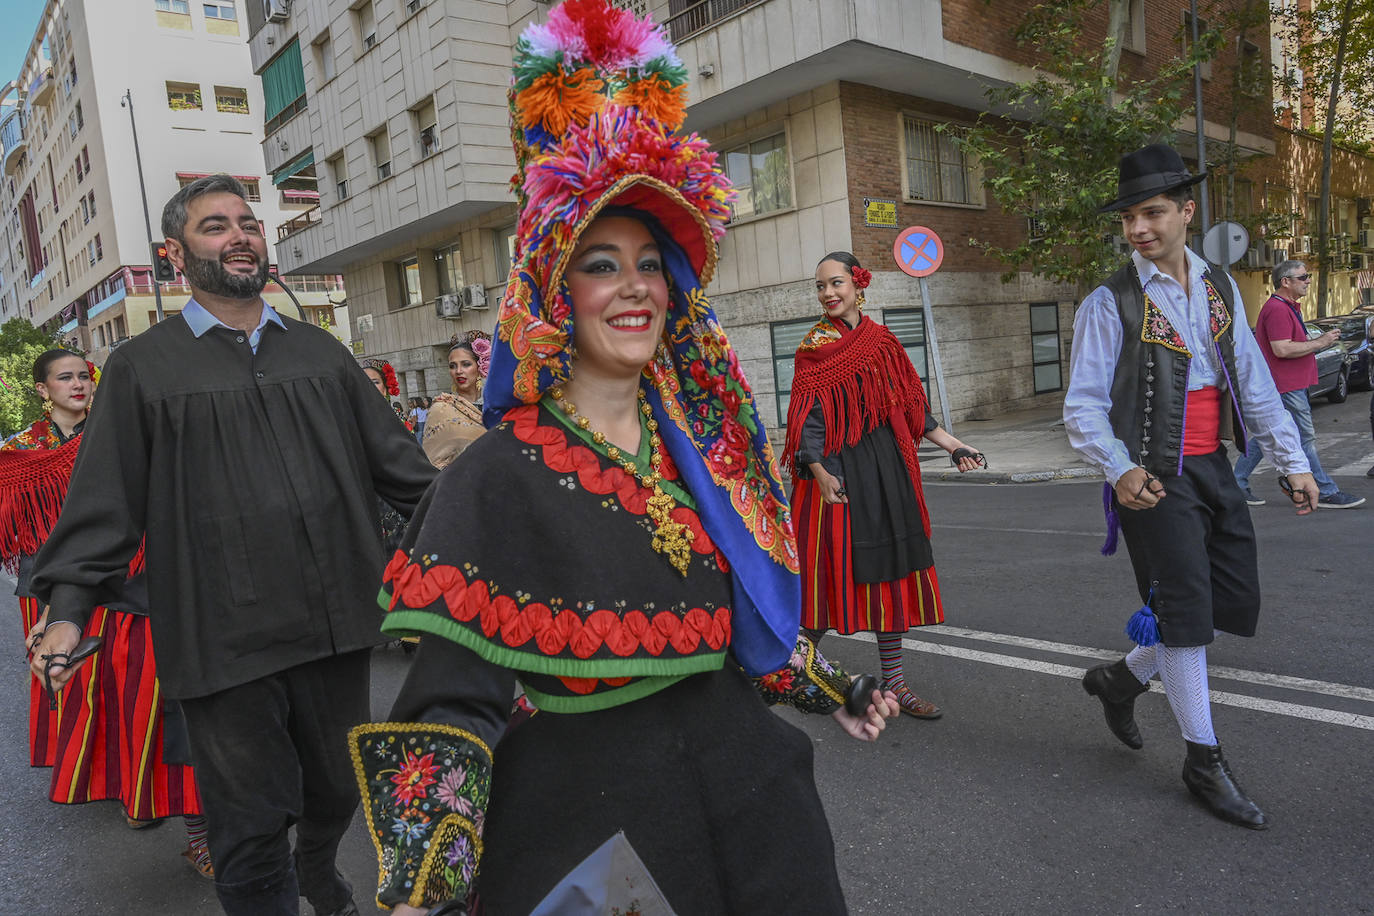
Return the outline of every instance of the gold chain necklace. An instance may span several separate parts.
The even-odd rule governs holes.
[[[671,514],[677,503],[661,486],[662,441],[658,434],[658,422],[653,418],[643,390],[638,390],[639,408],[650,436],[650,462],[652,470],[646,475],[613,444],[608,444],[604,434],[591,428],[589,419],[577,413],[575,405],[567,400],[561,387],[554,387],[548,392],[564,413],[568,415],[577,427],[589,433],[595,444],[606,449],[607,456],[635,478],[642,487],[653,490],[647,501],[647,514],[655,526],[652,542],[654,551],[664,554],[681,575],[686,576],[692,553],[688,526],[672,519]]]

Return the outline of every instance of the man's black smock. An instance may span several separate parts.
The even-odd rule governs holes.
[[[286,328],[267,322],[255,354],[245,332],[215,326],[198,339],[180,316],[160,323],[111,353],[93,407],[60,519],[36,558],[31,590],[52,607],[50,619],[84,623],[92,608],[115,598],[145,530],[150,619],[162,689],[171,699],[202,696],[310,661],[378,644],[381,613],[376,601],[383,566],[375,496],[381,496],[409,517],[436,472],[345,348],[322,329],[283,317]]]

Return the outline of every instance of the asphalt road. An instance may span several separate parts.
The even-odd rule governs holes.
[[[1217,732],[1239,781],[1272,817],[1273,828],[1259,834],[1214,821],[1187,793],[1179,778],[1184,747],[1162,693],[1143,695],[1136,706],[1147,746],[1131,752],[1108,735],[1098,706],[1076,683],[1084,667],[1127,650],[1124,622],[1137,606],[1125,553],[1103,559],[1099,484],[931,485],[928,492],[948,624],[911,633],[906,665],[916,690],[946,708],[942,721],[895,720],[878,745],[861,745],[844,737],[828,720],[781,712],[813,736],[817,778],[832,823],[841,875],[854,914],[1203,912],[1213,914],[1374,913],[1374,791],[1369,780],[1374,750],[1374,637],[1370,575],[1374,520],[1374,481],[1362,475],[1372,461],[1365,394],[1343,405],[1317,408],[1322,453],[1345,489],[1372,498],[1367,507],[1300,518],[1279,505],[1271,474],[1256,477],[1256,491],[1276,498],[1255,511],[1265,602],[1259,635],[1249,640],[1223,636],[1209,650]],[[0,875],[0,913],[196,914],[217,912],[211,886],[177,856],[186,843],[176,822],[135,834],[112,803],[69,808],[46,803],[47,772],[26,767],[24,669],[14,599],[0,599],[0,614],[12,622],[0,674],[10,686],[0,697]],[[345,841],[341,862],[366,913],[375,862],[359,818]],[[397,649],[374,654],[374,712],[383,716],[408,664]],[[852,670],[875,670],[877,652],[865,641],[828,636],[822,649]]]

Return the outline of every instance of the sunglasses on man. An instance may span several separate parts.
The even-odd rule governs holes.
[[[1287,279],[1304,282],[1310,281],[1311,277],[1311,273],[1305,273],[1300,275],[1289,275]]]

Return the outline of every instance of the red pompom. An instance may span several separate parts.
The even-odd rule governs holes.
[[[870,284],[872,276],[870,271],[858,266],[854,266],[851,270],[852,277],[855,287],[861,290],[867,288]]]
[[[385,386],[389,395],[394,396],[399,395],[399,386],[396,374],[394,368],[388,363],[382,363],[382,370]]]

